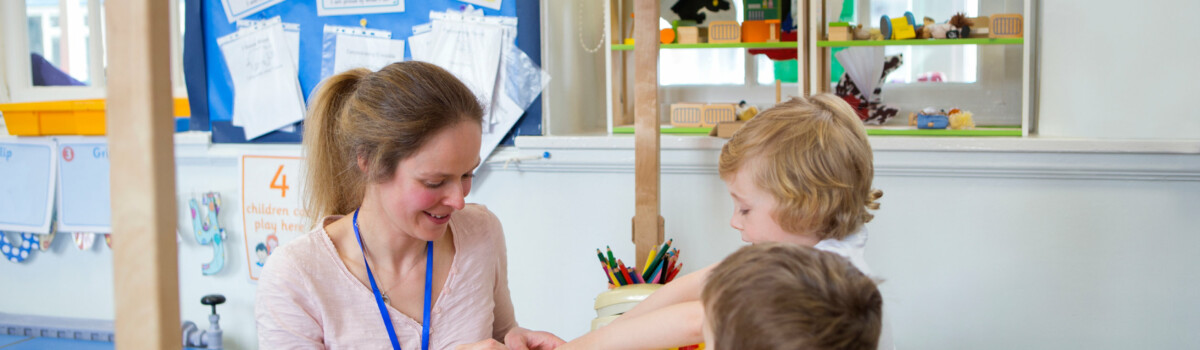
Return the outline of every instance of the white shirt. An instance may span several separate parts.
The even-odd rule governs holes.
[[[865,248],[868,237],[868,233],[865,226],[858,231],[840,240],[830,239],[821,240],[813,247],[819,250],[835,253],[848,259],[860,272],[869,277],[878,280],[877,276],[873,275],[865,259]],[[892,337],[892,333],[890,321],[886,315],[881,315],[882,327],[878,345],[878,349],[885,350],[895,349]]]

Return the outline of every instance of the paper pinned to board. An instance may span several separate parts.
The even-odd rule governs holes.
[[[428,39],[433,43],[427,49],[426,61],[438,65],[456,76],[475,93],[476,97],[485,108],[485,116],[490,111],[499,69],[504,28],[497,22],[474,16],[448,15],[431,11],[432,30]]]
[[[316,0],[317,10],[318,16],[352,15],[382,13],[405,12],[405,0]]]
[[[502,4],[502,0],[459,0],[459,1],[467,3],[481,6],[495,10],[500,10]]]
[[[482,11],[470,7],[464,12],[430,12],[431,24],[413,26],[414,35],[410,37],[413,59],[433,63],[448,70],[471,88],[485,108],[485,115],[482,127],[483,135],[480,157],[486,159],[546,86],[550,76],[534,63],[532,59],[515,45],[517,33],[517,21],[516,17],[483,16]],[[495,50],[496,58],[481,55]],[[488,69],[495,66],[494,76]]]
[[[219,38],[217,42],[225,58],[234,87],[234,105],[233,118],[243,125],[246,139],[250,140],[302,120],[304,116],[304,106],[296,69],[288,49],[282,23],[273,18],[260,26],[253,26]]]
[[[287,49],[291,56],[293,65],[299,70],[299,46],[300,24],[296,23],[292,23],[282,22]],[[236,23],[239,30],[267,25],[275,21],[279,21],[280,17],[277,16],[267,20],[238,20]],[[233,126],[244,127],[244,119],[234,117],[231,122]],[[289,125],[279,129],[284,132],[295,132],[296,128],[295,125]]]
[[[260,11],[282,2],[284,0],[221,0],[226,17],[230,23],[243,19]]]
[[[45,138],[4,138],[0,143],[0,184],[0,193],[4,194],[4,198],[0,202],[0,231],[28,232],[33,233],[49,233],[52,221],[56,179],[58,170],[56,157],[61,156],[73,158],[75,153],[65,154],[56,152],[56,146],[53,140]]]
[[[403,61],[404,57],[404,40],[391,40],[391,31],[326,25],[324,29],[324,35],[322,51],[322,79],[355,68],[365,68],[372,71],[376,71],[391,63]]]
[[[111,226],[110,168],[107,140],[104,136],[67,136],[57,138],[59,170],[57,178],[58,185],[56,222],[58,231],[66,232],[80,232],[103,233],[112,232]]]

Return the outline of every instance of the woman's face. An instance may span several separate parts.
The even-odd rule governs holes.
[[[480,164],[481,126],[470,122],[461,122],[438,132],[410,157],[401,161],[391,180],[371,185],[377,194],[383,214],[381,221],[390,226],[391,232],[400,231],[414,238],[427,241],[434,241],[445,232],[452,213],[463,208],[472,183],[473,170]]]

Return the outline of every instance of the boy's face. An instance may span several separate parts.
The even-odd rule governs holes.
[[[741,232],[742,240],[749,243],[778,242],[794,243],[812,246],[819,241],[813,235],[790,233],[785,230],[777,223],[772,214],[775,210],[778,203],[772,195],[755,184],[755,177],[752,169],[758,168],[757,161],[748,162],[732,176],[725,180],[734,203],[734,211],[730,222],[731,226]]]

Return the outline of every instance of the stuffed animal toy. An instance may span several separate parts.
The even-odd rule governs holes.
[[[699,24],[703,24],[706,18],[706,14],[700,12],[701,9],[706,9],[713,12],[724,11],[732,9],[731,4],[728,0],[679,0],[670,9],[679,16],[681,20],[692,20]]]
[[[903,55],[887,56],[884,61],[884,67],[878,84],[873,91],[867,92],[860,91],[848,74],[843,74],[835,89],[835,95],[843,98],[856,112],[865,125],[881,125],[897,115],[898,109],[882,104],[881,99],[881,88],[887,75],[899,68],[903,61]]]
[[[951,111],[949,118],[949,129],[960,130],[975,129],[975,124],[972,119],[973,113],[966,111],[959,111],[956,109]]]
[[[957,38],[968,38],[970,33],[970,28],[974,23],[965,14],[960,12],[951,17],[949,24],[954,27],[958,29],[959,33],[957,34]]]

